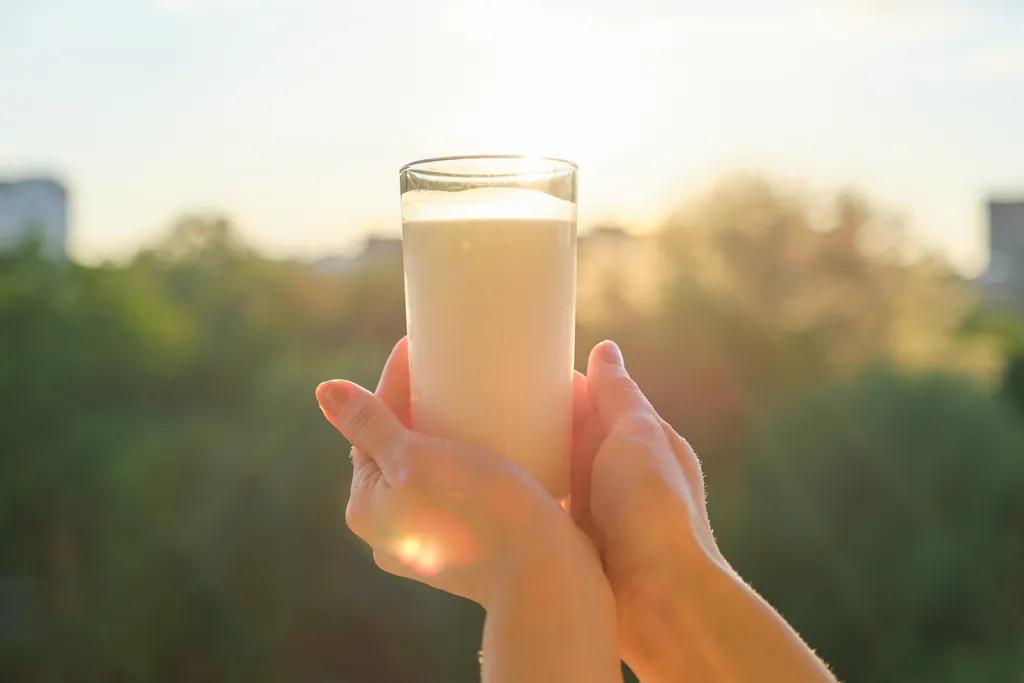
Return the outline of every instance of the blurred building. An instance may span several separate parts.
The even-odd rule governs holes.
[[[656,304],[662,282],[661,259],[657,237],[652,234],[637,234],[617,226],[599,225],[580,232],[578,244],[577,293],[577,318],[584,323],[605,318],[616,314],[621,306],[641,309]],[[357,253],[328,255],[312,262],[309,266],[316,272],[327,275],[342,275],[368,271],[375,268],[402,267],[402,241],[398,237],[369,236]]]
[[[578,245],[577,294],[577,319],[584,324],[618,315],[622,306],[642,309],[656,304],[662,279],[661,259],[657,237],[652,234],[637,234],[617,226],[599,225],[580,233]]]
[[[400,238],[369,236],[364,243],[359,253],[355,255],[329,255],[316,260],[310,265],[314,270],[322,274],[337,275],[357,272],[371,267],[401,264],[402,252],[402,243]]]
[[[66,245],[68,233],[68,208],[67,191],[61,183],[51,178],[27,178],[11,181],[0,180],[0,251],[12,249],[33,238],[40,239],[43,255],[53,259],[62,259],[66,257]]]
[[[1011,303],[1024,304],[1024,198],[1012,200],[995,199],[988,201],[988,210],[990,249],[989,265],[985,273],[980,277],[979,282],[986,293],[992,298]]]

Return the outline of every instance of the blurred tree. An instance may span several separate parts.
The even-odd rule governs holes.
[[[1021,672],[1020,645],[1024,636],[1024,460],[1024,426],[1001,402],[961,377],[939,374],[912,376],[877,368],[848,381],[831,382],[794,398],[764,419],[752,438],[745,457],[741,513],[717,532],[736,566],[795,626],[846,681],[929,681],[1010,680]]]
[[[0,257],[0,534],[0,681],[354,681],[388,683],[476,680],[481,613],[474,605],[378,572],[366,548],[345,530],[342,511],[350,469],[344,442],[319,416],[311,393],[319,380],[342,375],[370,386],[405,325],[400,243],[373,239],[363,254],[332,272],[297,262],[266,259],[244,244],[227,218],[193,214],[126,266],[47,263],[34,247]],[[786,604],[810,636],[846,664],[866,638],[845,592],[836,619],[809,598],[837,588],[882,586],[879,553],[892,553],[901,563],[886,596],[891,608],[868,603],[870,623],[892,636],[882,655],[868,648],[867,672],[892,662],[895,671],[958,671],[967,679],[1005,671],[1011,656],[968,606],[992,597],[974,583],[953,585],[964,572],[966,553],[987,553],[1014,513],[997,525],[991,507],[1005,504],[1013,474],[994,454],[1009,427],[981,393],[950,380],[915,390],[878,390],[870,400],[844,385],[852,416],[895,405],[887,423],[879,411],[864,420],[906,483],[905,508],[929,510],[910,517],[895,494],[882,497],[888,516],[846,503],[841,484],[864,488],[839,433],[813,416],[792,423],[794,458],[779,471],[798,482],[826,480],[834,496],[814,498],[810,517],[780,512],[763,523],[750,505],[779,494],[778,486],[746,494],[745,481],[760,481],[764,447],[754,448],[750,468],[737,455],[751,425],[779,401],[832,376],[852,376],[866,363],[885,358],[907,366],[978,367],[963,338],[949,332],[972,295],[940,264],[905,254],[892,218],[852,193],[838,196],[824,207],[762,180],[740,177],[687,204],[653,237],[607,228],[581,240],[578,363],[601,337],[619,340],[632,371],[660,411],[697,445],[709,473],[716,526],[759,582]],[[927,471],[918,456],[902,459],[910,433],[926,432],[937,448],[959,443],[991,467],[965,469],[964,484],[981,502],[971,507],[949,492],[950,465]],[[823,524],[860,533],[848,547],[860,554],[819,577],[810,569],[820,537],[795,524],[820,515]],[[785,550],[785,569],[758,537],[764,523]],[[763,432],[790,436],[784,410]],[[920,557],[889,539],[900,528]],[[931,511],[939,499],[969,513]],[[1020,373],[1006,372],[1007,392],[1013,394]],[[1005,586],[997,562],[991,592]],[[939,658],[929,647],[956,642]],[[920,640],[903,634],[921,623]]]
[[[1021,415],[1024,416],[1024,353],[1017,353],[1008,358],[1004,374],[1002,388],[1004,394]]]
[[[875,207],[855,192],[842,192],[820,201],[759,177],[742,175],[726,178],[708,192],[680,206],[656,235],[663,286],[655,306],[619,304],[615,318],[586,324],[580,329],[581,355],[602,336],[620,339],[633,374],[664,416],[686,434],[706,459],[709,478],[719,487],[729,487],[746,426],[777,401],[825,376],[851,373],[873,361],[889,361],[912,367],[944,366],[976,372],[992,362],[989,356],[953,334],[963,313],[974,303],[974,293],[941,262],[908,254],[899,218]]]
[[[963,351],[951,343],[951,333],[976,299],[973,293],[945,264],[930,257],[911,258],[906,247],[900,218],[872,205],[861,195],[845,190],[822,202],[755,176],[738,176],[726,179],[701,198],[680,207],[663,228],[661,242],[667,258],[669,299],[675,291],[700,288],[718,305],[725,304],[746,318],[794,333],[809,334],[835,371],[848,371],[874,361],[887,359],[906,364],[929,366],[949,361]]]
[[[318,380],[347,376],[370,386],[404,323],[400,259],[337,277],[318,274],[299,263],[266,261],[240,243],[229,223],[217,218],[193,217],[177,225],[167,240],[123,268],[49,264],[31,250],[0,259],[0,394],[7,419],[0,424],[0,666],[0,680],[261,681],[310,680],[353,675],[359,683],[470,680],[476,676],[480,611],[468,603],[378,572],[365,548],[345,530],[342,505],[350,471],[343,440],[319,416],[312,394]],[[11,617],[6,585],[17,585],[17,613]]]
[[[29,577],[40,586],[35,605],[29,609],[45,615],[43,634],[37,634],[36,644],[67,656],[46,663],[59,679],[92,656],[94,630],[88,628],[94,561],[108,534],[108,506],[118,493],[109,473],[122,456],[125,439],[138,432],[144,416],[165,406],[160,391],[195,351],[192,321],[160,292],[159,285],[145,274],[110,267],[84,268],[70,263],[50,264],[34,251],[0,257],[0,398],[5,419],[0,422],[0,532],[5,542],[0,548],[0,576]],[[0,656],[0,679],[7,660]]]
[[[1002,370],[1002,388],[1004,396],[1024,415],[1024,315],[1014,309],[1000,308],[989,305],[981,305],[964,319],[960,331],[961,335],[971,338],[980,338],[993,344],[1001,351],[1005,358]]]

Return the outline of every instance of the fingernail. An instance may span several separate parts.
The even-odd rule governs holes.
[[[606,340],[603,345],[601,353],[604,360],[609,363],[622,366],[624,363],[623,357],[621,351],[615,342],[608,340]]]
[[[316,390],[316,394],[317,400],[324,412],[334,416],[338,415],[348,396],[348,389],[343,383],[335,381],[328,381],[320,384]]]

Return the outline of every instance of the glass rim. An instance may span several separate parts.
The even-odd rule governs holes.
[[[500,154],[457,155],[432,157],[412,161],[402,166],[399,170],[400,175],[411,172],[427,176],[461,178],[484,177],[496,178],[555,173],[562,171],[578,171],[578,165],[570,160],[554,157],[531,155]],[[509,161],[515,160],[545,162],[549,163],[551,168],[542,170],[532,169],[527,169],[510,172],[482,172],[478,170],[471,172],[460,172],[456,170],[433,170],[428,167],[432,164],[445,164],[449,162],[482,161]]]

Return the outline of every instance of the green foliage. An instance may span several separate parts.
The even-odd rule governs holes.
[[[963,335],[970,337],[983,337],[994,341],[1008,353],[1024,353],[1024,317],[1012,309],[981,307],[964,318],[960,331]]]
[[[1005,358],[1002,369],[1002,392],[1006,399],[1018,410],[1020,415],[1024,415],[1024,315],[1013,309],[995,307],[986,305],[978,308],[965,318],[960,327],[959,333],[966,338],[979,338],[992,343],[1004,352]]]
[[[319,680],[341,674],[362,682],[472,680],[481,616],[475,606],[377,571],[367,548],[344,529],[343,506],[350,470],[345,445],[318,413],[312,391],[320,380],[340,375],[372,386],[389,349],[405,327],[400,261],[343,276],[317,275],[301,264],[267,261],[246,250],[220,219],[199,217],[183,220],[164,244],[141,254],[128,267],[53,266],[30,250],[0,260],[0,390],[5,418],[0,424],[0,649],[0,680],[254,681]],[[29,585],[16,602],[5,585]],[[385,277],[394,293],[382,302]]]
[[[830,382],[786,402],[763,421],[750,440],[744,463],[744,486],[735,503],[740,509],[732,528],[718,528],[739,570],[813,643],[838,672],[851,681],[923,681],[1010,680],[1022,662],[1014,655],[1024,635],[1024,438],[1024,426],[995,396],[961,377],[942,374],[916,376],[875,368],[850,381]]]
[[[343,681],[387,683],[476,680],[481,613],[474,605],[379,572],[365,546],[346,530],[342,512],[351,471],[345,444],[319,414],[312,392],[320,380],[342,376],[370,386],[405,324],[401,252],[379,248],[346,272],[324,273],[299,262],[269,260],[249,249],[221,217],[198,215],[183,218],[162,241],[121,267],[48,263],[33,244],[0,258],[0,624],[0,681]],[[594,343],[608,336],[620,342],[631,370],[658,409],[698,447],[707,468],[714,521],[730,556],[849,680],[1005,680],[1019,661],[1021,576],[1021,420],[983,390],[956,376],[911,376],[879,371],[859,375],[866,363],[885,359],[907,367],[962,366],[962,337],[952,334],[973,300],[940,265],[902,260],[882,247],[893,221],[854,195],[840,195],[820,213],[805,199],[758,180],[740,179],[684,206],[653,239],[664,266],[643,279],[656,283],[656,296],[641,305],[628,290],[635,272],[618,261],[634,238],[617,232],[594,281],[599,304],[577,332],[579,366]],[[1003,393],[1021,397],[1020,362],[1008,363]],[[581,243],[581,274],[598,253]]]
[[[1002,389],[1003,393],[1013,406],[1018,410],[1020,415],[1024,416],[1024,353],[1019,353],[1007,359],[1003,376]]]

